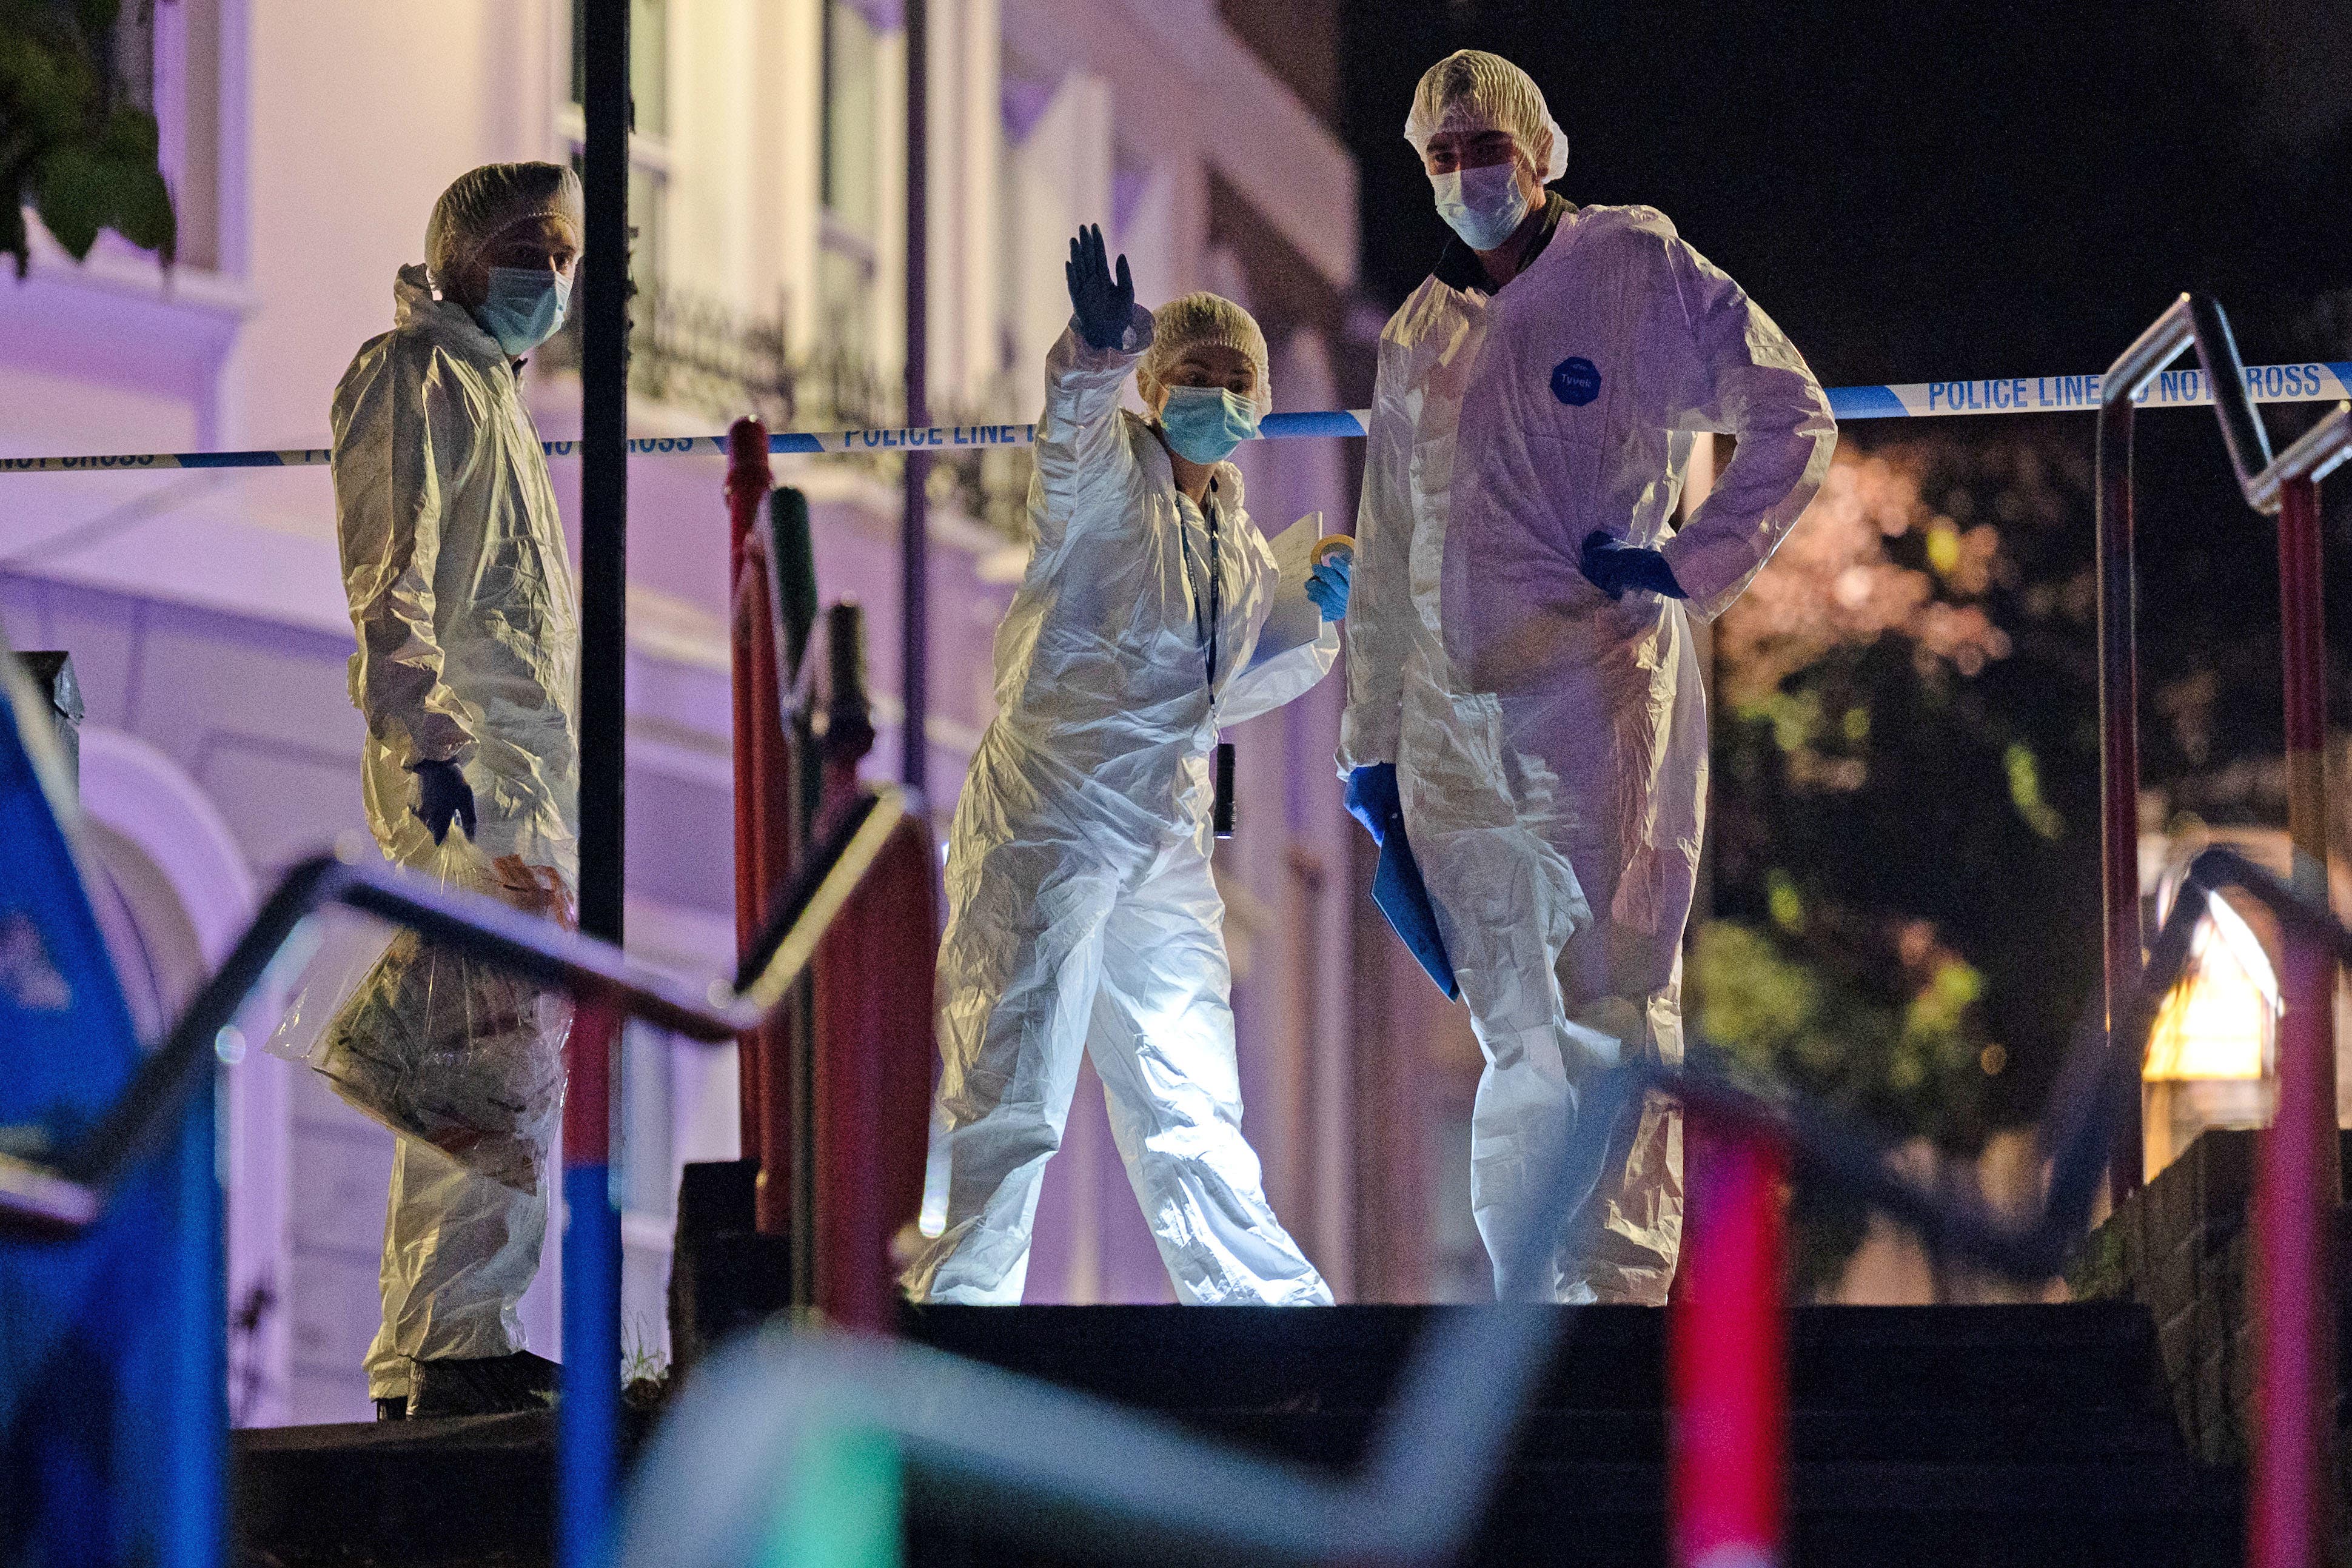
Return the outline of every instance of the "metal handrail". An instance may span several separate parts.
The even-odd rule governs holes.
[[[2278,513],[2282,486],[2294,479],[2323,478],[2352,455],[2352,404],[2342,404],[2276,458],[2244,379],[2244,366],[2222,307],[2209,296],[2183,292],[2116,361],[2101,382],[2101,416],[2128,415],[2158,374],[2193,344],[2202,371],[2212,387],[2213,405],[2240,488],[2250,507],[2265,516]]]
[[[976,1509],[1016,1526],[1046,1514],[1079,1531],[1145,1530],[1150,1542],[1120,1535],[1126,1552],[1245,1551],[1275,1561],[1429,1560],[1465,1540],[1504,1460],[1519,1413],[1573,1311],[1517,1304],[1445,1315],[1405,1369],[1397,1402],[1351,1478],[1243,1457],[1160,1422],[924,1350],[801,1333],[770,1337],[724,1352],[695,1383],[648,1457],[623,1537],[624,1561],[721,1564],[769,1525],[775,1487],[815,1433],[845,1427],[889,1437],[906,1463]],[[752,980],[702,995],[613,950],[475,895],[445,891],[360,855],[315,858],[290,871],[99,1134],[55,1169],[14,1158],[7,1170],[39,1174],[32,1184],[0,1174],[0,1191],[48,1190],[46,1204],[18,1205],[54,1234],[73,1229],[172,1112],[242,1001],[305,918],[331,902],[357,908],[700,1040],[728,1039],[763,1014],[757,996],[782,994],[814,948],[806,934],[828,921],[906,806],[896,790],[836,825],[817,866],[797,882],[754,951]],[[1718,1122],[1784,1145],[1799,1179],[1838,1184],[1917,1232],[1932,1247],[2023,1278],[2047,1277],[2079,1237],[2157,1003],[2186,970],[2202,900],[2183,895],[2160,930],[2126,1018],[2111,1037],[2086,1015],[2044,1128],[2053,1179],[2037,1215],[2001,1215],[1968,1193],[1900,1173],[1886,1146],[1857,1134],[1804,1100],[1761,1095],[1706,1061],[1685,1068],[1631,1063],[1590,1087],[1574,1136],[1537,1189],[1545,1198],[1509,1248],[1505,1279],[1539,1279],[1562,1215],[1585,1213],[1615,1122],[1649,1090],[1673,1095]],[[2325,906],[2231,850],[2212,847],[2191,862],[2188,890],[2242,892],[2267,906],[2293,933],[2352,960],[2352,935]],[[58,1183],[83,1196],[60,1205]]]
[[[845,1427],[887,1436],[906,1462],[979,1511],[1017,1525],[1045,1514],[1079,1531],[1146,1530],[1150,1543],[1121,1534],[1126,1552],[1245,1551],[1277,1561],[1429,1560],[1464,1541],[1503,1461],[1520,1411],[1573,1311],[1517,1304],[1445,1315],[1403,1373],[1398,1400],[1352,1478],[1243,1457],[1166,1424],[925,1350],[803,1333],[770,1336],[724,1352],[695,1383],[647,1458],[623,1539],[624,1561],[721,1564],[768,1526],[775,1489],[814,1433]],[[2129,1089],[2157,1003],[2186,970],[2201,900],[2182,896],[2160,931],[2126,1022],[2111,1037],[2088,1016],[2070,1056],[2043,1141],[2053,1173],[2039,1214],[2003,1216],[1967,1193],[1899,1173],[1885,1145],[1863,1138],[1801,1099],[1760,1095],[1713,1066],[1627,1065],[1590,1087],[1575,1136],[1537,1189],[1545,1198],[1510,1247],[1506,1279],[1538,1279],[1562,1215],[1585,1213],[1616,1121],[1653,1089],[1791,1152],[1798,1180],[1830,1182],[1853,1193],[1944,1250],[2023,1278],[2047,1277],[2081,1233],[2105,1161],[2120,1091]],[[802,879],[772,922],[757,979],[701,996],[601,943],[360,858],[321,857],[293,868],[126,1100],[170,1101],[305,916],[340,902],[469,947],[477,955],[702,1040],[729,1038],[761,1014],[753,994],[782,994],[813,944],[794,938],[838,907],[825,887],[858,879],[858,845],[884,837],[904,801],[887,790],[866,812],[835,826],[824,863]],[[2242,892],[2267,906],[2289,930],[2352,959],[2352,934],[2321,904],[2230,849],[2210,848],[2191,862],[2189,889]],[[111,1117],[101,1156],[44,1173],[100,1194],[158,1115]]]
[[[2132,447],[2136,405],[2154,379],[2192,344],[2211,392],[2218,419],[2242,495],[2255,512],[2281,517],[2282,610],[2285,626],[2290,744],[2324,730],[2324,679],[2315,679],[2320,607],[2316,502],[2308,489],[2352,456],[2352,404],[2342,404],[2275,458],[2245,383],[2244,369],[2224,311],[2210,297],[2183,293],[2116,360],[2101,383],[2096,442],[2096,518],[2102,803],[2103,996],[2110,1011],[2131,989],[2142,958],[2137,848],[2138,786],[2135,531]],[[2290,755],[2292,829],[2299,849],[2316,842],[2324,863],[2325,782],[2318,757]],[[2110,1188],[2117,1201],[2139,1184],[2137,1105],[2127,1107]]]
[[[729,1348],[700,1371],[646,1454],[620,1542],[623,1563],[729,1568],[755,1558],[775,1527],[775,1510],[818,1466],[818,1447],[845,1434],[882,1438],[921,1483],[909,1496],[1020,1531],[1051,1519],[1062,1536],[1115,1546],[1124,1559],[1181,1560],[1207,1552],[1294,1563],[1430,1562],[1460,1546],[1473,1528],[1536,1382],[1576,1310],[1514,1303],[1442,1315],[1413,1356],[1362,1464],[1348,1476],[1250,1457],[1150,1416],[923,1348],[804,1331],[775,1331]],[[2042,1142],[2053,1174],[2037,1212],[2003,1215],[1964,1189],[1902,1173],[1890,1145],[1861,1136],[1802,1098],[1763,1095],[1707,1061],[1686,1068],[1632,1063],[1606,1073],[1586,1091],[1576,1131],[1535,1188],[1541,1199],[1509,1247],[1504,1279],[1538,1279],[1565,1214],[1584,1215],[1615,1124],[1651,1091],[1672,1095],[1722,1127],[1784,1147],[1799,1182],[1826,1182],[1862,1198],[1940,1250],[2021,1279],[2047,1279],[2078,1241],[2099,1187],[2122,1098],[2136,1087],[2137,1061],[2160,1000],[2186,972],[2206,894],[2236,890],[2267,906],[2291,933],[2352,959],[2352,933],[2323,905],[2232,851],[2216,847],[2200,854],[2158,938],[2121,1026],[2111,1034],[2090,1010],[2070,1049]]]
[[[743,959],[733,986],[717,980],[702,990],[630,957],[606,942],[565,931],[482,895],[442,889],[357,847],[302,860],[286,873],[230,953],[91,1132],[55,1160],[0,1154],[0,1234],[68,1238],[101,1217],[107,1196],[179,1115],[189,1089],[215,1058],[215,1042],[306,919],[328,905],[344,905],[466,948],[473,955],[589,1003],[599,1002],[692,1039],[720,1044],[764,1021],[810,962],[825,932],[914,802],[907,791],[887,785],[853,804],[821,842]]]
[[[87,1184],[74,1181],[51,1164],[25,1157],[0,1152],[0,1236],[45,1239],[67,1239],[89,1226],[104,1210],[104,1195]]]

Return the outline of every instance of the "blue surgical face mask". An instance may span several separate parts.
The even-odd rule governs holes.
[[[1515,160],[1502,163],[1432,175],[1436,208],[1448,226],[1474,250],[1493,251],[1507,242],[1528,215],[1531,205],[1517,178],[1517,165]]]
[[[1160,425],[1170,447],[1190,461],[1208,466],[1223,459],[1242,441],[1257,436],[1259,416],[1254,398],[1217,387],[1171,386],[1160,415]]]
[[[486,301],[473,312],[477,321],[509,357],[520,358],[553,335],[562,327],[568,307],[571,281],[550,268],[491,268],[489,271]]]

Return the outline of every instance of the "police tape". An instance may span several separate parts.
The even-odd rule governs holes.
[[[2103,376],[2093,374],[1828,388],[1832,413],[1839,420],[2094,411],[2101,405]],[[2245,367],[2244,377],[2250,394],[2257,403],[2319,402],[2352,398],[2352,362],[2307,362],[2300,363]],[[2201,368],[2194,366],[2160,372],[2135,403],[2141,407],[2186,407],[2210,405],[2212,400],[2210,382]]]
[[[1833,415],[1840,421],[2095,411],[2100,405],[2102,376],[2092,374],[1833,387],[1826,390]],[[950,454],[1034,444],[1034,424],[976,424],[772,434],[767,445],[777,455],[835,455],[927,449]],[[332,460],[331,448],[32,458],[0,457],[0,473],[164,469],[220,469],[324,466]],[[2244,372],[2251,395],[2256,403],[2309,403],[2352,398],[2352,362],[2308,362],[2249,367]],[[1370,415],[1363,409],[1268,414],[1261,422],[1260,439],[1362,437]],[[2210,384],[2200,368],[2162,371],[2137,401],[2141,407],[2168,408],[2210,405]],[[727,456],[728,437],[633,437],[626,447],[635,456]],[[550,458],[577,458],[583,443],[568,440],[541,443]]]

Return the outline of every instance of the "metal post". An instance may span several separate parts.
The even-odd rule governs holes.
[[[2136,575],[2132,460],[2134,411],[2129,400],[2105,403],[2098,413],[2096,552],[2102,805],[2103,979],[2105,1012],[2111,1030],[2121,1005],[2138,983],[2143,959],[2137,838],[2139,772],[2137,749]],[[2140,1097],[2136,1084],[2116,1132],[2109,1193],[2116,1204],[2142,1184],[2143,1163]]]
[[[563,1122],[562,1362],[558,1414],[557,1560],[566,1568],[598,1568],[609,1556],[619,1481],[620,1227],[613,1184],[612,1134],[613,1093],[623,1014],[610,997],[593,996],[578,1001],[569,1046],[570,1075]]]
[[[159,1496],[148,1517],[157,1522],[149,1541],[160,1568],[204,1568],[230,1560],[229,1469],[224,1217],[216,1139],[215,1079],[206,1072],[194,1090],[163,1159],[168,1163],[167,1193],[174,1210],[166,1227],[169,1253],[154,1260],[158,1297],[150,1307],[164,1315],[168,1327],[161,1341],[152,1407],[144,1414],[166,1434],[162,1448],[170,1459],[165,1474],[142,1479]],[[89,1549],[86,1540],[68,1550]]]
[[[826,979],[822,957],[813,968],[811,1026],[796,1034],[790,1055],[788,1119],[791,1158],[790,1256],[793,1305],[806,1311],[822,1304],[825,1279],[845,1240],[828,1222],[832,1215],[819,1188],[839,1170],[838,1162],[850,1151],[845,1137],[864,1138],[874,1107],[860,1101],[845,1075],[829,1070],[854,1012]],[[853,808],[861,794],[857,769],[875,743],[866,669],[866,637],[862,608],[855,600],[842,600],[826,608],[827,723],[821,747],[823,784],[820,821],[829,826]],[[901,973],[892,984],[908,984],[910,978]]]
[[[1669,1458],[1670,1555],[1676,1568],[1761,1568],[1781,1562],[1787,1423],[1786,1321],[1782,1293],[1781,1151],[1767,1142],[1721,1126],[1702,1113],[1685,1115],[1690,1200],[1683,1252],[1684,1286],[1669,1302],[1670,1451]]]
[[[2100,675],[2104,1012],[2110,1033],[2138,984],[2145,959],[2137,856],[2139,770],[2137,747],[2136,574],[2132,463],[2134,402],[2145,386],[2194,339],[2198,327],[2189,295],[2181,295],[2111,366],[2102,380],[2096,441],[2097,477],[2095,537]],[[2137,1068],[2132,1092],[2122,1104],[2109,1184],[2116,1204],[2142,1185],[2144,1153]]]
[[[623,937],[628,330],[629,251],[627,197],[630,129],[629,0],[578,0],[584,10],[584,187],[586,226],[580,287],[583,303],[582,587],[580,678],[580,930],[618,943]]]
[[[2253,1446],[2249,1478],[2247,1561],[2251,1568],[2319,1568],[2329,1560],[2335,1475],[2332,1233],[2336,1144],[2330,1062],[2321,1060],[2331,1046],[2328,1020],[2336,988],[2336,963],[2318,932],[2289,931],[2283,964],[2277,1104],[2273,1125],[2258,1137],[2252,1223],[2254,1237],[2256,1371]]]
[[[772,784],[790,782],[772,780],[763,769],[768,710],[773,703],[781,712],[773,644],[761,634],[771,626],[766,563],[754,534],[759,508],[773,486],[765,427],[755,418],[742,418],[730,429],[730,462],[724,488],[730,515],[730,635],[737,933],[740,957],[747,953],[767,914],[782,876],[770,873],[763,834],[775,830],[766,813]],[[740,1149],[747,1158],[762,1150],[766,1027],[745,1033],[739,1040]]]
[[[583,261],[582,614],[580,659],[580,926],[583,933],[618,943],[623,940],[629,248],[630,0],[576,0],[583,8],[585,235]],[[564,1130],[563,1363],[559,1410],[558,1550],[564,1568],[593,1568],[607,1560],[618,1471],[620,1239],[611,1187],[610,1122],[621,1016],[610,1001],[583,1001],[574,1018]]]
[[[759,510],[772,494],[772,472],[763,428],[756,419],[742,419],[732,428],[727,487],[733,540],[731,617],[738,941],[740,960],[747,957],[790,879],[798,856],[796,762],[785,716],[793,656],[783,646],[790,633],[779,619],[770,533],[759,529]],[[794,1008],[789,1007],[739,1040],[740,1127],[741,1153],[758,1161],[754,1209],[756,1229],[764,1236],[782,1237],[791,1234],[793,1128],[785,1112],[795,1037]]]
[[[907,68],[906,376],[906,425],[918,428],[929,424],[927,386],[928,328],[928,7],[925,0],[906,0]],[[931,464],[927,447],[907,447],[904,457],[901,579],[902,780],[911,790],[924,790],[927,776],[928,659],[928,481]]]
[[[2297,890],[2321,904],[2328,903],[2328,804],[2325,768],[2327,662],[2324,637],[2323,556],[2318,486],[2314,479],[2298,477],[2280,487],[2279,537],[2287,785],[2290,836],[2294,850],[2293,881]],[[2313,1066],[2321,1076],[2323,1102],[2334,1104],[2336,1079],[2332,1010],[2323,1009],[2316,1026],[2325,1037]],[[2332,1196],[2340,1191],[2340,1182],[2331,1173],[2326,1185]]]

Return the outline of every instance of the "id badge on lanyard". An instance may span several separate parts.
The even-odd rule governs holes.
[[[1219,741],[1214,747],[1213,764],[1213,795],[1212,821],[1214,836],[1221,839],[1234,837],[1235,830],[1235,796],[1234,783],[1235,748],[1231,742]]]
[[[1202,639],[1204,647],[1204,670],[1213,704],[1214,700],[1218,641],[1222,611],[1221,544],[1216,509],[1212,501],[1202,508],[1208,536],[1208,587],[1205,595],[1195,588],[1196,616],[1205,603],[1208,625]],[[1235,751],[1231,742],[1217,741],[1213,754],[1212,827],[1214,837],[1221,839],[1234,837],[1236,819],[1234,778]],[[1189,549],[1184,556],[1188,583],[1191,575]]]

